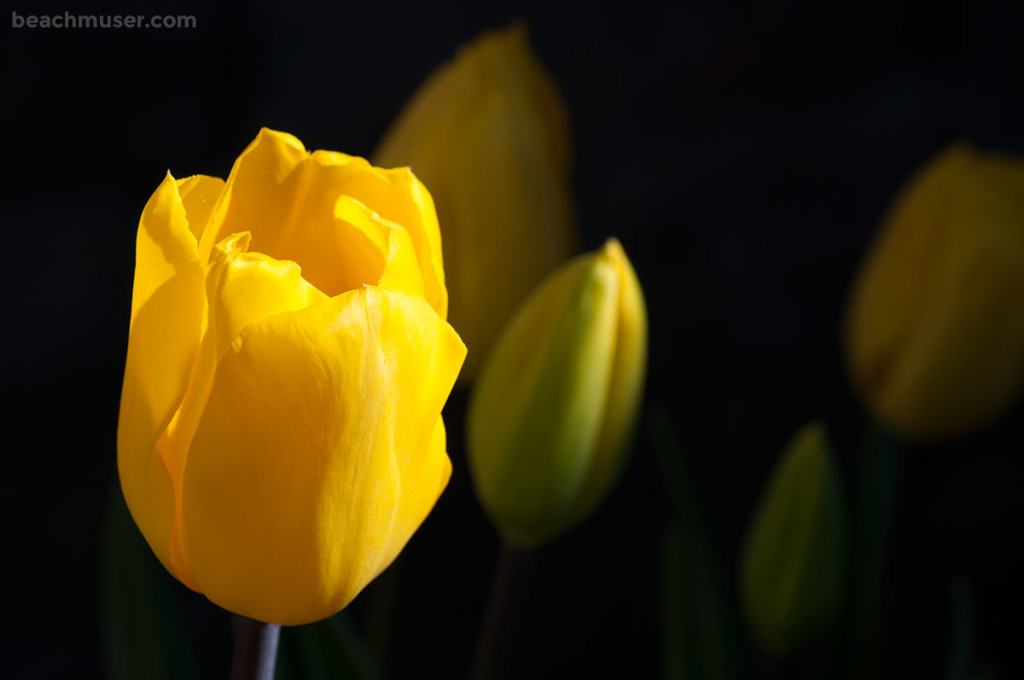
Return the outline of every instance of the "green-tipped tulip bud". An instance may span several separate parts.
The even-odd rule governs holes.
[[[477,497],[505,540],[523,546],[536,546],[549,541],[586,518],[608,494],[620,474],[638,408],[646,369],[647,333],[646,307],[636,274],[617,240],[611,238],[600,251],[579,257],[560,268],[535,290],[510,322],[484,364],[469,405],[468,422],[469,461]]]
[[[789,443],[760,501],[747,535],[740,566],[740,599],[749,628],[760,648],[770,655],[785,656],[810,639],[828,630],[836,621],[841,611],[845,592],[848,537],[847,521],[839,473],[830,450],[824,425],[816,420],[803,427]]]

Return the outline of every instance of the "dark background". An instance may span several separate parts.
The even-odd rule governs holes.
[[[434,1],[402,7],[388,3],[284,3],[270,7],[218,2],[137,10],[102,2],[3,4],[0,85],[4,125],[0,219],[3,229],[3,534],[6,550],[0,667],[7,678],[104,676],[98,612],[99,554],[103,510],[115,463],[115,434],[129,314],[136,226],[144,204],[165,173],[226,175],[233,160],[263,125],[295,133],[307,146],[367,155],[423,77],[481,31],[524,18],[536,52],[560,86],[572,116],[575,153],[573,184],[585,250],[617,235],[634,263],[648,299],[652,335],[647,405],[666,409],[685,443],[689,463],[730,583],[740,539],[771,465],[789,436],[812,416],[830,423],[850,494],[862,415],[845,379],[840,352],[840,321],[850,277],[889,199],[914,168],[951,141],[966,136],[984,148],[1024,152],[1020,4],[985,2],[710,2],[657,5],[573,3],[470,4]],[[937,677],[947,652],[950,578],[966,579],[973,597],[977,667],[1020,673],[1022,559],[1015,553],[1024,517],[1024,408],[1019,405],[992,427],[956,444],[904,452],[889,565],[891,672],[902,677]],[[618,491],[590,522],[552,545],[540,558],[515,668],[524,677],[656,677],[661,653],[661,544],[670,521],[669,496],[645,426],[641,426],[633,460]],[[461,438],[464,395],[454,395],[447,410],[453,482],[397,564],[398,606],[389,657],[390,677],[464,677],[498,544],[471,495]],[[188,13],[198,18],[192,30],[14,30],[10,11],[29,13]],[[206,678],[226,677],[230,639],[227,616],[175,583]],[[352,606],[352,621],[360,630],[373,585]]]

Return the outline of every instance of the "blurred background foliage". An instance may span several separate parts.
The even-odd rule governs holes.
[[[369,155],[408,97],[430,72],[481,31],[524,19],[535,52],[556,80],[570,111],[573,140],[572,185],[584,251],[620,238],[644,287],[650,316],[650,374],[633,458],[617,490],[593,517],[542,551],[525,608],[511,677],[830,677],[827,664],[874,664],[864,677],[1021,677],[1022,558],[1013,551],[1024,515],[1024,406],[1020,399],[994,423],[957,440],[911,447],[867,421],[844,370],[840,335],[852,277],[894,195],[917,168],[955,139],[970,138],[982,149],[1024,152],[1024,94],[1019,85],[1021,6],[1007,2],[810,3],[518,4],[312,5],[297,1],[255,8],[238,2],[166,4],[155,11],[196,15],[196,30],[91,31],[4,29],[0,66],[5,131],[0,207],[4,239],[3,397],[6,419],[3,531],[10,546],[1,650],[7,677],[142,677],[139,667],[160,668],[171,677],[227,677],[231,634],[229,617],[164,574],[133,531],[111,484],[138,215],[165,171],[224,175],[261,125],[294,132],[309,146]],[[393,567],[335,620],[282,633],[281,677],[463,677],[468,669],[499,540],[471,494],[463,444],[466,393],[460,391],[445,410],[454,477],[435,510]],[[783,661],[754,653],[735,595],[743,540],[762,492],[791,435],[814,417],[825,422],[852,519],[853,593],[860,577],[878,583],[877,600],[849,599],[839,626]],[[122,5],[38,3],[3,8],[28,13],[123,13]],[[844,644],[857,628],[871,630],[870,652],[847,658]]]

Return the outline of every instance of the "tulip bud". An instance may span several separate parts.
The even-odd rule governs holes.
[[[1024,316],[1019,312],[1024,295],[1024,158],[980,153],[966,143],[955,144],[925,166],[908,184],[890,211],[854,283],[847,316],[846,359],[853,386],[873,413],[905,440],[934,441],[967,434],[993,420],[1011,405],[1024,380]]]
[[[567,111],[553,81],[530,51],[524,26],[517,24],[506,30],[488,33],[461,49],[454,60],[442,66],[422,85],[382,139],[375,155],[374,164],[386,167],[410,166],[434,197],[443,234],[451,322],[470,349],[459,381],[471,381],[505,323],[539,282],[575,251],[576,233],[573,208],[569,191],[570,139]]]
[[[832,626],[840,614],[846,582],[847,522],[839,474],[827,442],[825,426],[819,422],[812,422],[802,428],[789,443],[760,500],[747,534],[740,564],[740,599],[748,625],[757,643],[765,652],[781,656],[791,652],[808,639]]]
[[[629,436],[636,417],[645,373],[647,332],[645,303],[637,278],[618,241],[610,239],[600,251],[577,258],[556,271],[529,298],[504,331],[484,365],[470,401],[468,416],[469,463],[478,498],[506,541],[525,546],[536,546],[549,540],[586,518],[609,492],[623,466]]]

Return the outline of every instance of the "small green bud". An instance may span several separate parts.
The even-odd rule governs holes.
[[[828,444],[825,425],[814,420],[802,428],[789,443],[760,500],[747,534],[740,565],[740,598],[743,611],[752,634],[762,650],[773,655],[784,656],[833,625],[841,612],[845,591],[848,544],[847,521],[839,473]]]

